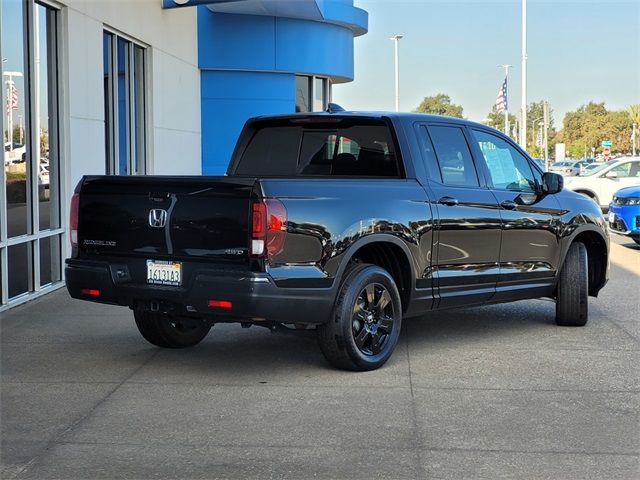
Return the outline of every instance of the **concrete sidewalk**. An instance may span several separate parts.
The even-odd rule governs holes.
[[[235,325],[216,325],[203,343],[192,349],[173,351],[156,349],[141,339],[128,309],[74,301],[62,290],[1,315],[1,392],[2,478],[394,478],[488,478],[638,479],[640,472],[640,301],[640,249],[614,244],[611,282],[591,306],[591,320],[586,328],[561,328],[554,325],[554,304],[546,300],[437,313],[404,323],[400,344],[389,363],[378,372],[350,373],[330,369],[320,353],[313,332],[274,334],[257,327],[245,330]]]

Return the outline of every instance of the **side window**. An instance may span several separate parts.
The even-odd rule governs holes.
[[[416,128],[424,162],[428,178],[437,182],[442,183],[442,178],[435,153],[434,148],[428,133],[426,125],[418,125]]]
[[[484,157],[494,188],[498,189],[520,191],[535,191],[536,187],[536,181],[540,184],[541,178],[537,170],[532,169],[528,161],[525,157],[506,141],[495,135],[479,130],[473,130],[473,134]],[[534,177],[534,172],[537,173]]]
[[[443,184],[455,186],[475,187],[479,186],[478,177],[474,166],[472,157],[462,129],[457,127],[441,126],[430,126],[429,130],[434,146],[442,179]]]
[[[640,176],[640,162],[627,162],[613,168],[611,171],[615,172],[618,178],[632,177],[636,177]]]

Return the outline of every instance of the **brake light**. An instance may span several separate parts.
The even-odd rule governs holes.
[[[252,233],[250,249],[252,256],[266,258],[270,258],[281,252],[284,246],[286,235],[287,213],[285,207],[279,200],[273,199],[267,199],[254,202],[252,206]]]
[[[74,193],[71,199],[70,210],[70,239],[72,247],[76,248],[78,244],[78,224],[79,206],[79,202],[80,198],[79,193]]]

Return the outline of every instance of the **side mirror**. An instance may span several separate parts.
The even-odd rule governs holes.
[[[606,178],[615,179],[618,177],[617,172],[616,172],[612,170],[608,172],[604,175],[605,177]]]
[[[563,176],[555,173],[549,172],[544,172],[542,178],[542,190],[544,194],[554,194],[558,193],[563,190],[564,180]]]

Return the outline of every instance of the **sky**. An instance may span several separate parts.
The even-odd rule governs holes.
[[[464,117],[481,122],[491,110],[505,76],[500,64],[511,64],[508,99],[510,112],[519,115],[521,100],[521,0],[355,0],[355,5],[369,11],[369,33],[355,39],[355,82],[333,86],[332,100],[349,110],[393,110],[395,106],[393,42],[388,38],[398,33],[405,36],[400,42],[400,111],[413,111],[425,96],[443,93],[450,95],[453,102],[464,106]],[[608,109],[619,110],[640,102],[640,0],[528,0],[528,101],[549,100],[556,125],[560,126],[565,113],[591,101],[605,102]]]

